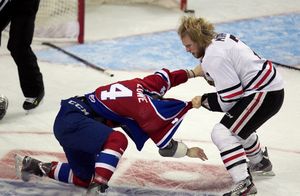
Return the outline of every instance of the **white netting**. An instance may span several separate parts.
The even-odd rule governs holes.
[[[41,0],[40,3],[39,11],[38,11],[35,23],[35,32],[34,37],[50,38],[76,38],[79,33],[79,27],[77,17],[78,19],[78,7],[77,0]]]
[[[98,3],[105,4],[135,4],[133,3],[140,4],[146,4],[157,5],[162,7],[171,8],[180,8],[180,4],[181,0],[87,0],[86,2],[90,4],[100,4]]]
[[[62,39],[60,38],[70,39],[74,40],[78,38],[79,33],[78,12],[78,0],[41,0],[35,23],[35,30],[34,37],[42,40],[46,38],[49,39],[55,38]],[[179,9],[181,0],[85,0],[85,7],[97,6],[101,6],[103,4],[138,4],[148,4],[160,6],[167,8],[175,8]]]

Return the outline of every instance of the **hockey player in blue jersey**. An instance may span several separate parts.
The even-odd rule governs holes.
[[[99,87],[93,92],[80,97],[74,97],[61,101],[61,108],[55,120],[54,127],[54,134],[57,139],[63,148],[68,162],[64,163],[56,162],[45,163],[28,156],[21,160],[22,164],[22,180],[28,181],[31,174],[42,176],[47,176],[56,180],[77,185],[88,189],[88,194],[94,195],[94,192],[104,192],[107,187],[108,182],[116,169],[119,161],[127,146],[127,139],[122,132],[114,130],[114,127],[121,127],[125,132],[134,142],[138,150],[142,150],[144,143],[150,138],[158,148],[161,155],[168,157],[181,157],[185,156],[199,158],[203,160],[208,159],[201,148],[195,147],[189,148],[182,142],[171,139],[182,121],[187,111],[193,108],[193,100],[188,102],[174,99],[162,98],[167,91],[171,88],[185,82],[196,75],[198,70],[177,70],[172,72],[166,69],[163,69],[143,78],[135,78],[131,80],[120,81]]]

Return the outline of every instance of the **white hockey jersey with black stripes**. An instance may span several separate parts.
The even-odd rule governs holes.
[[[215,86],[218,96],[218,101],[222,110],[226,112],[241,98],[257,92],[266,91],[274,91],[283,89],[283,82],[282,78],[270,61],[267,60],[260,57],[255,53],[244,43],[232,35],[228,34],[218,34],[211,44],[206,48],[204,56],[201,61],[202,68],[205,73],[205,77],[209,80],[214,81]]]

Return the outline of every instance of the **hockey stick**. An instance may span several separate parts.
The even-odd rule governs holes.
[[[102,72],[107,75],[111,77],[115,76],[114,75],[114,74],[107,72],[105,69],[98,66],[78,56],[72,53],[67,51],[60,47],[48,42],[43,42],[42,44],[58,50],[59,51],[67,55],[84,64],[92,68]]]
[[[272,63],[278,66],[286,68],[295,70],[300,71],[300,68],[299,68],[292,66],[287,65],[276,62],[275,62],[271,60]]]

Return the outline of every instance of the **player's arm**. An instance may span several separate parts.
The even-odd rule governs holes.
[[[202,148],[196,147],[188,148],[187,145],[182,142],[177,141],[172,139],[168,145],[164,148],[163,149],[159,149],[159,154],[164,157],[173,157],[178,158],[186,156],[193,158],[199,158],[204,161],[207,160],[207,157]]]
[[[173,71],[171,71],[167,69],[163,68],[163,69],[157,72],[156,73],[156,74],[160,74],[165,81],[166,82],[168,83],[168,89],[171,89],[169,88],[174,87],[186,82],[190,77],[193,77],[193,73],[190,71],[182,69],[177,70]]]
[[[169,71],[169,70],[165,68],[155,72],[154,74],[150,75],[147,76],[142,79],[142,84],[147,91],[151,94],[156,94],[160,96],[161,97],[171,88],[178,85],[186,82],[189,78],[189,74],[187,70],[180,69],[182,70]]]
[[[186,70],[181,69],[173,71],[168,71],[170,70],[166,69],[165,68],[160,71],[156,72],[157,73],[163,73],[167,79],[169,84],[168,89],[179,85],[186,82],[188,79],[197,77],[202,76],[204,76],[204,73],[201,67],[201,65],[197,65],[194,69],[189,69],[191,70],[186,69]]]
[[[199,65],[194,68],[195,69],[187,70],[181,69],[173,71],[164,68],[160,70],[155,72],[154,74],[147,76],[142,79],[142,82],[144,87],[148,92],[152,94],[156,94],[162,97],[170,88],[174,87],[186,82],[189,78],[193,78],[202,75],[203,73],[202,69],[200,65]]]
[[[212,82],[212,85],[216,87],[216,92],[203,94],[201,97],[201,105],[207,109],[212,111],[216,111],[225,112],[231,109],[236,102],[244,95],[244,90],[240,78],[235,70],[233,66],[228,65],[224,59],[220,57],[212,57],[206,60],[210,62],[210,65],[214,65],[213,67],[209,67],[210,69],[206,74],[205,72],[205,77],[208,82]]]

